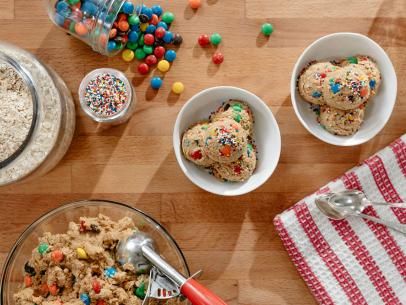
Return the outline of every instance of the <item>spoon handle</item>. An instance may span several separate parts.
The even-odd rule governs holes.
[[[397,203],[381,202],[369,202],[373,205],[384,206],[388,206],[392,208],[406,208],[406,203]]]
[[[398,224],[390,221],[382,220],[382,219],[371,216],[364,214],[357,214],[357,216],[374,222],[377,223],[384,225],[388,227],[401,233],[406,234],[406,225]]]

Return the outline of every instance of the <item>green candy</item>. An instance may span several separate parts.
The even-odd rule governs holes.
[[[49,247],[49,245],[45,243],[41,243],[38,247],[37,249],[40,254],[42,255],[48,251]]]
[[[75,24],[77,24],[73,21],[72,21],[69,26],[69,30],[71,33],[75,33]]]
[[[242,105],[240,104],[234,104],[232,107],[234,111],[239,112],[243,111],[242,110]]]
[[[211,35],[210,40],[211,44],[215,46],[216,46],[220,44],[222,40],[222,36],[220,34],[216,33],[215,33]]]
[[[144,34],[141,34],[139,37],[138,41],[138,45],[140,46],[144,46]]]
[[[165,12],[162,16],[162,21],[163,21],[168,24],[172,23],[175,19],[175,17],[173,13],[169,12]]]
[[[78,3],[80,0],[68,0],[68,2],[70,5],[74,5]]]
[[[234,116],[234,120],[239,123],[240,123],[242,118],[240,114],[235,114]]]
[[[148,55],[153,53],[153,47],[151,46],[144,45],[143,47],[143,51],[147,54],[148,54]]]
[[[138,48],[138,43],[136,42],[128,42],[126,46],[128,48],[132,50],[136,50],[137,46]]]
[[[261,29],[262,33],[266,36],[270,36],[273,32],[274,30],[272,24],[268,23],[264,23],[266,24],[263,24]]]
[[[146,53],[144,52],[143,48],[137,48],[135,51],[135,57],[139,60],[141,60],[145,58],[146,57]]]
[[[136,15],[131,15],[128,19],[128,23],[131,25],[136,25],[140,23],[139,17]]]
[[[140,286],[135,289],[134,294],[141,299],[144,299],[146,295],[145,290],[145,284],[143,281]]]
[[[358,64],[358,59],[356,57],[352,56],[350,57],[348,57],[347,60],[350,64]]]

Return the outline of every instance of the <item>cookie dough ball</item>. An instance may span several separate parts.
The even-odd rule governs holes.
[[[216,121],[210,124],[207,131],[205,143],[209,158],[217,162],[226,163],[234,162],[241,157],[247,146],[247,134],[240,124],[230,119],[225,119],[220,121]]]
[[[189,160],[197,165],[204,167],[208,167],[212,165],[213,161],[208,157],[204,142],[206,137],[206,133],[209,125],[208,122],[203,122],[195,125],[188,129],[184,134],[182,140],[182,150],[185,158]]]
[[[239,182],[244,181],[251,177],[256,167],[256,153],[255,149],[252,144],[249,143],[246,150],[242,156],[238,160],[234,162],[225,164],[219,163],[215,163],[212,168],[213,175],[218,178],[222,180],[233,182]]]
[[[298,85],[299,93],[306,101],[311,103],[320,105],[325,104],[323,97],[323,92],[322,90],[323,84],[328,74],[340,68],[334,65],[329,62],[319,62],[311,65],[305,70],[302,73],[299,78]]]
[[[320,109],[320,114],[319,121],[322,126],[328,131],[333,134],[337,135],[346,136],[351,135],[357,132],[361,126],[364,118],[365,111],[363,107],[354,109],[353,110],[345,111],[333,108],[326,105],[322,105]]]
[[[343,110],[349,110],[357,108],[364,103],[367,102],[370,95],[370,91],[368,77],[357,65],[352,64],[330,73],[323,85],[323,94],[326,104],[332,107]]]
[[[367,56],[361,55],[357,55],[359,56],[354,56],[346,58],[342,63],[343,66],[351,64],[357,64],[360,69],[368,76],[371,95],[372,96],[376,95],[381,84],[382,79],[380,71],[377,66],[377,65],[373,59]]]
[[[211,115],[210,119],[213,121],[217,121],[225,119],[231,119],[235,121],[240,124],[243,128],[245,130],[250,134],[252,133],[253,125],[253,114],[251,110],[247,104],[243,102],[236,100],[230,100],[221,106],[220,106],[215,113]]]

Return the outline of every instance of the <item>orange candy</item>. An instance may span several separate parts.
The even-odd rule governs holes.
[[[51,295],[56,296],[58,293],[58,288],[56,284],[51,284],[53,285],[49,286],[49,291]]]
[[[47,284],[45,283],[46,284],[42,284],[40,288],[40,291],[42,295],[44,295],[48,294],[49,290],[49,288]]]
[[[24,283],[25,287],[31,287],[32,285],[32,280],[31,276],[26,275],[24,278]]]
[[[223,156],[230,157],[231,153],[231,146],[229,145],[225,145],[221,148],[220,152]]]
[[[122,31],[124,32],[128,31],[129,27],[129,23],[127,21],[123,20],[124,21],[120,21],[118,24],[118,28]]]
[[[58,263],[59,263],[64,259],[64,255],[61,250],[55,250],[51,253],[51,257],[53,261],[53,262]]]
[[[363,97],[367,95],[368,93],[368,88],[367,87],[363,87],[360,92],[361,97]]]
[[[78,35],[83,36],[84,36],[88,33],[88,29],[87,28],[84,24],[80,22],[81,23],[76,23],[75,26],[75,31]]]
[[[189,0],[189,4],[192,9],[198,9],[201,5],[201,0]]]

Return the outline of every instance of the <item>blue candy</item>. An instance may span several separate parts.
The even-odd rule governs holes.
[[[157,27],[162,27],[166,30],[168,30],[168,26],[165,22],[161,21],[157,24]]]
[[[341,89],[341,87],[339,83],[332,83],[334,84],[330,84],[330,88],[331,90],[334,94],[338,93]]]
[[[125,14],[133,14],[134,10],[134,6],[132,2],[128,1],[125,1],[121,9]]]
[[[143,6],[141,11],[142,12],[140,13],[146,15],[150,20],[152,17],[153,13],[152,9],[146,6]]]
[[[110,52],[115,50],[117,46],[116,42],[112,40],[110,42],[109,40],[107,47],[108,51],[110,51]]]
[[[86,305],[90,305],[91,301],[89,295],[85,293],[81,293],[83,294],[80,294],[80,300]]]
[[[153,13],[157,15],[158,17],[161,16],[162,12],[163,14],[163,10],[161,6],[159,5],[154,5],[153,7],[152,5],[152,9],[151,7]]]
[[[81,9],[84,13],[85,14],[89,14],[87,15],[93,16],[97,13],[98,9],[98,7],[92,2],[90,1],[86,1],[82,3]]]
[[[152,25],[154,24],[149,24],[151,25],[147,25],[149,26],[147,27],[145,32],[149,34],[154,34],[156,29],[156,26]]]
[[[62,15],[58,13],[56,13],[54,19],[54,20],[58,25],[63,26],[65,21],[65,17]]]
[[[319,91],[316,91],[312,92],[312,97],[316,98],[320,98],[322,95],[323,94]]]
[[[139,37],[138,33],[135,31],[130,31],[130,33],[128,35],[128,41],[133,42],[137,42]]]
[[[130,27],[132,32],[133,31],[134,31],[138,33],[140,32],[140,28],[139,24],[135,24],[137,25],[133,25]]]
[[[152,88],[156,90],[160,88],[161,87],[163,82],[161,78],[159,77],[155,77],[151,79],[150,84]]]
[[[373,79],[371,79],[369,83],[370,88],[373,89],[374,89],[376,85],[376,81]]]
[[[173,37],[174,37],[173,33],[169,31],[166,31],[165,36],[164,34],[163,40],[164,42],[169,44],[170,43],[173,41]]]
[[[170,50],[166,51],[165,55],[165,59],[169,62],[173,62],[176,59],[177,55],[175,51],[173,50]]]
[[[113,275],[115,275],[117,271],[116,268],[112,267],[109,267],[105,269],[104,273],[106,277],[111,278],[115,276]]]
[[[63,1],[61,1],[57,3],[56,8],[57,12],[60,12],[65,10],[69,8],[69,4]]]

